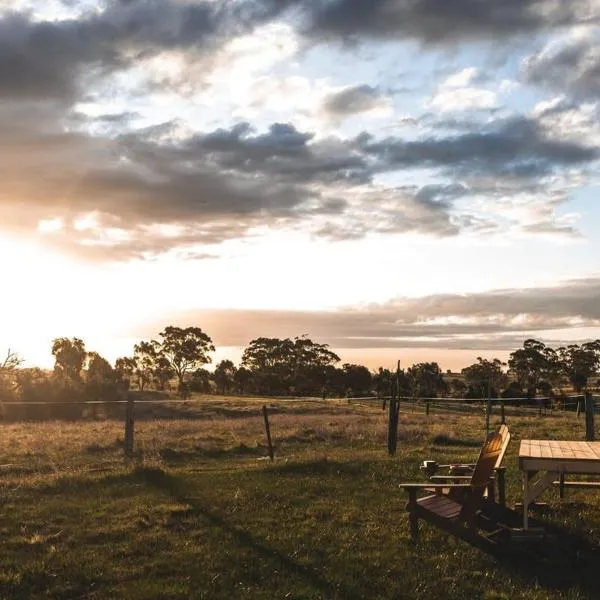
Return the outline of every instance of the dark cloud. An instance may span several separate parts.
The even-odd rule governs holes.
[[[249,31],[259,23],[259,14],[254,15],[253,20],[245,20],[235,4],[210,1],[182,2],[175,0],[110,0],[99,10],[91,10],[75,18],[59,20],[34,20],[29,13],[10,11],[0,12],[0,98],[61,99],[70,102],[84,93],[92,80],[135,65],[137,61],[156,55],[166,50],[192,50],[196,60],[205,59],[208,66],[213,59],[215,51],[233,36]]]
[[[170,322],[181,324],[201,323],[219,346],[246,346],[250,340],[259,336],[280,337],[293,336],[306,331],[314,338],[338,348],[387,348],[420,347],[484,349],[511,349],[521,344],[526,337],[534,336],[551,338],[555,330],[572,328],[574,320],[582,327],[600,327],[600,278],[567,281],[556,287],[499,290],[465,295],[447,294],[411,299],[401,299],[382,305],[327,311],[207,310],[169,316]],[[133,333],[145,337],[154,335],[157,325],[153,323]]]
[[[523,70],[525,80],[529,83],[540,85],[582,98],[598,99],[600,95],[600,36],[597,32],[593,35],[577,38],[573,37],[566,41],[553,43],[541,51],[525,60]]]
[[[415,232],[439,236],[457,235],[463,229],[492,231],[493,224],[456,206],[457,200],[472,193],[491,195],[522,193],[530,184],[538,195],[544,193],[543,185],[536,187],[536,176],[593,160],[598,153],[586,146],[550,138],[530,119],[499,121],[485,129],[452,136],[409,141],[397,137],[378,140],[364,133],[355,139],[318,138],[289,124],[275,123],[266,132],[256,132],[246,123],[202,133],[183,134],[175,122],[116,136],[112,125],[136,117],[130,113],[102,116],[91,122],[101,130],[92,136],[82,125],[81,114],[66,118],[59,103],[5,102],[0,108],[0,150],[4,171],[0,210],[4,226],[32,231],[40,219],[63,218],[63,233],[48,237],[60,244],[85,244],[88,255],[137,256],[186,245],[219,243],[224,240],[247,235],[252,228],[265,225],[301,227],[332,240],[357,239],[373,233],[398,233]],[[375,183],[376,174],[418,167],[436,168],[456,182],[421,186],[382,186]],[[547,211],[530,224],[529,232],[572,234],[572,227],[556,222],[550,198]],[[95,211],[101,228],[111,231],[113,236],[74,229],[69,225],[76,218]],[[157,224],[179,224],[182,233],[173,236],[153,235],[143,228]]]
[[[315,134],[298,131],[293,125],[279,123],[271,125],[268,132],[263,134],[254,134],[249,123],[243,123],[226,130],[220,129],[212,133],[193,136],[181,146],[181,150],[189,159],[209,153],[222,168],[251,173],[262,173],[278,180],[301,182],[313,181],[325,183],[342,182],[365,183],[370,180],[370,172],[365,158],[355,149],[335,138],[326,139],[311,143]]]
[[[333,118],[338,118],[358,114],[387,106],[387,100],[378,89],[367,85],[359,85],[346,88],[338,92],[332,93],[326,96],[323,102],[323,110],[326,115]]]
[[[560,167],[581,164],[597,159],[599,153],[598,149],[584,144],[554,138],[541,128],[536,120],[524,117],[495,120],[479,129],[458,135],[411,141],[393,137],[377,140],[365,133],[355,139],[356,145],[367,154],[376,157],[391,170],[412,167],[437,167],[472,176],[491,174],[498,176],[530,178],[547,174]]]
[[[568,3],[555,0],[506,0],[502,2],[491,0],[333,0],[311,2],[306,9],[308,16],[307,34],[313,37],[327,39],[337,38],[350,40],[371,39],[412,39],[431,44],[440,44],[462,40],[496,41],[513,37],[517,35],[585,22],[596,22],[599,15],[597,7],[584,0],[572,0]]]

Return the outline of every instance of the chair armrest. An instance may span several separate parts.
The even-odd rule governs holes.
[[[455,481],[457,480],[466,482],[471,480],[472,477],[469,475],[465,476],[461,475],[449,475],[445,476],[439,475],[435,475],[430,478],[432,482],[437,480],[444,481]]]
[[[485,487],[483,486],[472,486],[471,484],[463,483],[457,483],[433,484],[430,482],[426,482],[422,483],[405,483],[399,484],[399,488],[407,490],[414,490],[426,488],[431,489],[439,489],[441,490],[450,488],[455,489],[471,489],[474,487]]]

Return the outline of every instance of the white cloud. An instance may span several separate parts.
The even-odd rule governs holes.
[[[449,76],[439,85],[431,98],[425,102],[425,107],[443,112],[455,112],[471,110],[483,110],[497,108],[497,92],[471,85],[479,78],[479,71],[474,67],[468,67]]]
[[[37,228],[40,233],[55,233],[63,229],[64,225],[63,219],[59,217],[56,218],[40,220]]]
[[[458,88],[465,87],[472,83],[477,77],[479,72],[477,68],[473,67],[467,67],[447,77],[441,85],[444,88]]]
[[[600,102],[585,102],[574,104],[561,95],[550,100],[545,100],[536,104],[531,111],[531,115],[538,120],[541,126],[552,138],[575,143],[585,143],[586,145],[600,147]]]
[[[454,112],[478,109],[492,109],[497,107],[497,96],[495,92],[478,88],[468,87],[461,88],[441,89],[434,96],[429,103],[429,107],[437,109],[443,112]]]

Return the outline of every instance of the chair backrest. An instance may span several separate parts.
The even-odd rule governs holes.
[[[502,436],[502,445],[500,454],[498,456],[496,463],[494,467],[499,468],[500,467],[509,444],[511,437],[507,424],[502,424],[497,432]]]
[[[482,447],[476,464],[473,473],[471,480],[471,485],[478,487],[483,486],[489,481],[493,474],[494,469],[502,452],[503,442],[503,438],[500,432],[492,432],[487,437]]]
[[[490,480],[503,448],[503,437],[500,432],[492,432],[487,437],[481,449],[471,480],[471,490],[462,501],[461,519],[471,522],[474,521],[476,512],[480,506],[485,491],[486,485]]]
[[[482,447],[471,478],[471,488],[469,493],[463,498],[460,519],[474,524],[476,518],[476,513],[480,506],[483,498],[486,487],[493,475],[494,469],[500,466],[510,440],[510,433],[506,425],[502,425],[497,432],[493,432],[488,435]]]

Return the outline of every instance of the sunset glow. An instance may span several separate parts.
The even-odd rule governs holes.
[[[598,33],[577,3],[559,19],[552,10],[533,15],[546,25],[529,32],[518,15],[492,12],[480,21],[446,19],[443,29],[401,3],[384,19],[375,2],[364,22],[356,16],[349,0],[340,0],[329,8],[300,9],[300,3],[253,3],[242,23],[236,11],[217,11],[213,2],[89,2],[52,2],[43,8],[26,1],[4,3],[0,17],[2,93],[0,119],[4,179],[0,203],[0,245],[5,283],[0,314],[0,346],[16,349],[30,365],[50,366],[50,340],[60,336],[77,336],[111,360],[130,351],[136,341],[153,338],[166,324],[199,325],[213,337],[219,357],[238,357],[253,337],[309,335],[339,352],[343,360],[376,366],[430,359],[455,370],[481,356],[502,356],[532,335],[552,344],[600,338],[600,207],[596,202],[600,140],[597,64]]]

